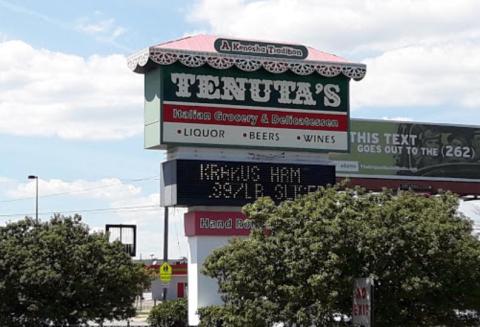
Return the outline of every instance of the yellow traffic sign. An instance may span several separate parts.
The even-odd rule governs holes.
[[[160,281],[167,284],[171,281],[172,277],[172,266],[167,262],[165,262],[161,265],[159,273],[160,277]]]

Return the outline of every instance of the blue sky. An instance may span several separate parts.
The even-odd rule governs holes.
[[[240,0],[150,1],[146,0],[102,1],[12,1],[0,0],[0,224],[34,213],[34,184],[25,178],[32,173],[40,177],[40,218],[46,219],[54,212],[80,212],[92,229],[102,229],[106,223],[137,223],[139,227],[139,249],[143,257],[162,254],[162,210],[158,208],[159,166],[165,155],[160,151],[143,150],[143,76],[129,72],[125,57],[143,48],[190,34],[204,33],[305,44],[368,65],[368,74],[362,82],[352,82],[351,112],[353,117],[467,124],[480,124],[480,88],[480,23],[476,14],[480,11],[480,2],[473,0],[446,1],[442,0],[343,0],[339,1],[289,0]],[[174,209],[170,237],[170,257],[186,256],[186,247],[181,220],[182,209]],[[474,202],[465,207],[465,213],[473,216],[478,209]]]

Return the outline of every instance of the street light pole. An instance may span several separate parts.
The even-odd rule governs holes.
[[[36,181],[36,224],[38,224],[38,176],[34,175],[30,175],[29,174],[28,179],[35,179]]]

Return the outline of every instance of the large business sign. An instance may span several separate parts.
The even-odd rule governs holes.
[[[202,160],[179,160],[165,161],[162,165],[161,194],[161,205],[193,206],[197,205],[240,206],[253,202],[260,197],[269,196],[276,202],[294,199],[301,195],[317,191],[320,187],[335,183],[335,167],[327,165],[313,165],[266,163],[256,163]]]
[[[403,122],[360,120],[351,120],[351,154],[332,154],[330,158],[336,161],[337,169],[337,174],[342,176],[385,177],[433,178],[448,180],[464,179],[469,180],[480,180],[480,127],[459,126]]]
[[[220,70],[205,66],[194,68],[175,63],[167,66],[161,66],[147,75],[159,76],[159,80],[154,85],[159,88],[155,93],[160,96],[159,107],[151,109],[161,111],[160,142],[163,147],[175,145],[283,149],[313,151],[348,151],[349,93],[349,78],[343,75],[328,78],[315,74],[304,76],[291,73],[275,74],[264,71],[247,72],[237,69]]]

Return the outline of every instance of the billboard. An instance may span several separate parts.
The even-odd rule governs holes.
[[[204,160],[190,160],[177,159],[162,163],[161,186],[161,206],[168,206],[174,205],[183,206],[207,205],[218,206],[241,206],[253,202],[260,197],[269,196],[276,202],[294,199],[301,195],[316,191],[322,186],[335,183],[335,167],[328,165],[292,164],[274,163],[256,163]]]
[[[318,74],[300,75],[289,72],[278,74],[271,73],[261,69],[253,72],[243,71],[237,68],[222,70],[212,68],[208,66],[194,67],[186,67],[178,62],[170,65],[160,66],[146,74],[146,91],[153,94],[146,94],[146,116],[153,115],[147,111],[160,111],[160,126],[154,133],[160,133],[159,144],[147,145],[151,148],[164,148],[168,146],[202,146],[252,148],[332,152],[348,152],[349,93],[349,78],[344,75],[325,77]]]
[[[480,182],[480,127],[406,122],[366,120],[352,119],[350,132],[351,150],[350,154],[339,154],[333,153],[329,156],[336,164],[337,176],[356,178],[365,178],[390,179],[410,181],[430,181],[434,184],[416,183],[410,183],[413,189],[416,184],[419,188],[426,187],[426,192],[431,184],[436,188],[452,189],[448,187],[441,187],[447,182],[465,183]],[[409,182],[404,182],[407,187]]]

